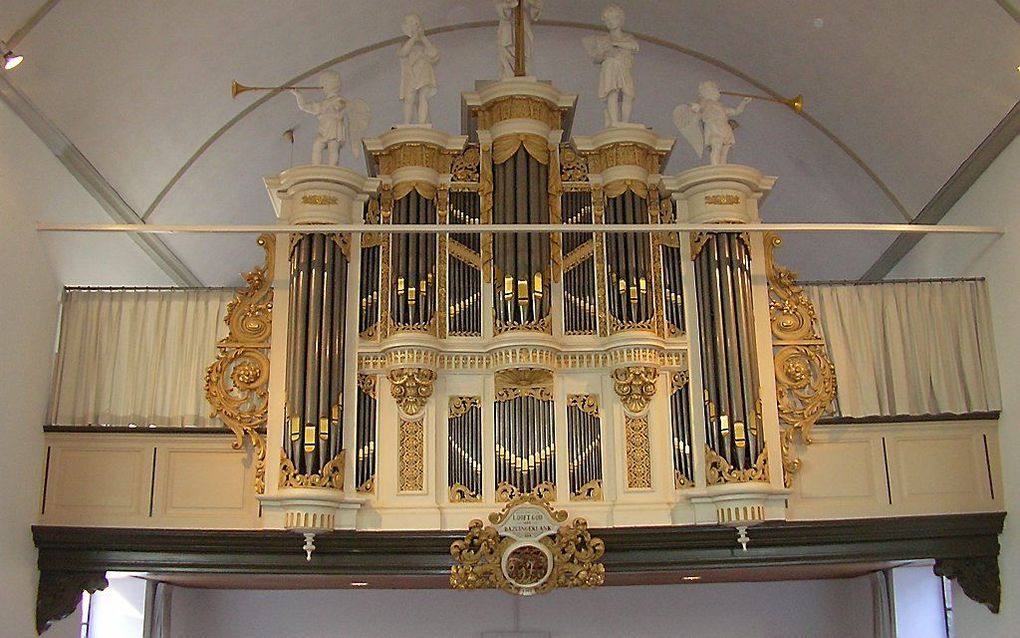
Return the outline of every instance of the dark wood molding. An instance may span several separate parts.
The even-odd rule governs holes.
[[[989,603],[998,587],[999,536],[1006,513],[987,513],[844,520],[769,522],[749,528],[749,550],[741,551],[734,528],[712,525],[610,528],[592,530],[607,543],[604,564],[610,574],[659,574],[679,571],[934,560],[978,602]],[[338,531],[317,536],[313,560],[305,561],[300,535],[279,530],[224,531],[35,526],[33,532],[42,573],[63,573],[70,564],[79,572],[134,571],[155,574],[242,574],[400,576],[439,576],[448,574],[453,561],[448,550],[453,541],[464,536],[460,531],[374,532]]]
[[[951,422],[981,420],[988,420],[997,421],[1000,417],[1000,410],[954,414],[947,413],[923,415],[893,415],[860,417],[830,416],[820,418],[816,424],[859,424],[863,425],[872,424],[920,423],[937,422]]]
[[[994,613],[999,614],[1001,598],[1001,587],[999,567],[997,558],[984,556],[975,558],[937,559],[934,566],[934,574],[955,580],[969,598],[985,605]]]
[[[72,614],[78,607],[84,592],[92,593],[106,588],[108,584],[105,574],[106,570],[74,571],[59,569],[47,569],[40,572],[37,597],[36,620],[37,633],[41,634],[48,630],[51,624]]]

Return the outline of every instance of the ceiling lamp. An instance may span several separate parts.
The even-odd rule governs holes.
[[[10,70],[16,67],[23,61],[24,57],[21,55],[14,53],[4,42],[0,41],[0,53],[2,51],[4,67],[5,70]]]

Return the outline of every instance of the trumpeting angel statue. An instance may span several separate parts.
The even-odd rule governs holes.
[[[316,101],[307,100],[297,89],[292,91],[301,110],[317,116],[318,120],[318,128],[312,151],[312,164],[325,164],[338,167],[340,148],[352,141],[352,152],[355,158],[359,158],[361,154],[361,141],[370,121],[370,110],[366,102],[360,99],[348,100],[340,95],[342,85],[339,73],[327,70],[320,75],[320,84],[323,94],[323,99]],[[327,150],[327,162],[322,162],[322,152]]]
[[[699,85],[699,101],[689,104],[682,104],[676,107],[673,113],[674,122],[681,134],[699,156],[703,156],[705,148],[709,149],[710,165],[721,165],[727,163],[728,154],[735,144],[734,129],[735,123],[730,119],[740,115],[752,98],[746,96],[738,106],[732,108],[724,106],[721,101],[721,93],[717,83],[706,80]]]

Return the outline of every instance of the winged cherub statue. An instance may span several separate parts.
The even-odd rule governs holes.
[[[682,135],[701,158],[707,145],[711,165],[722,165],[727,163],[728,154],[735,144],[734,129],[735,123],[730,119],[740,115],[752,98],[745,97],[736,108],[725,107],[720,100],[721,94],[718,85],[712,81],[704,81],[699,86],[699,101],[689,104],[682,104],[676,107],[673,113],[674,122]]]
[[[291,90],[297,99],[298,107],[303,111],[318,116],[318,128],[312,151],[312,164],[326,164],[338,167],[340,149],[350,141],[353,141],[352,152],[355,158],[361,157],[361,139],[370,121],[370,109],[364,101],[359,99],[349,100],[340,95],[342,85],[340,75],[334,71],[326,71],[321,74],[319,80],[324,99],[317,101],[309,101],[297,90]],[[328,151],[327,162],[322,161],[322,150]]]

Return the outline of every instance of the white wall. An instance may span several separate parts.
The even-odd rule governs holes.
[[[1020,210],[1020,140],[1015,140],[953,208],[942,223],[1001,226],[1007,233],[1000,238],[930,237],[921,242],[889,276],[895,277],[958,276],[983,276],[988,278],[1000,375],[1003,382],[1002,409],[999,432],[1005,505],[1009,513],[1001,539],[1002,549],[999,562],[1003,592],[1001,613],[997,616],[965,597],[958,587],[953,587],[957,634],[960,638],[1016,636],[1020,621],[1020,524],[1016,519],[1020,512],[1020,394],[1013,385],[1020,374],[1020,341],[1017,337],[1017,318],[1020,314]]]
[[[743,638],[787,637],[838,638],[862,638],[872,636],[871,592],[867,577],[850,580],[803,581],[744,584],[700,584],[673,586],[607,587],[594,590],[565,590],[525,599],[494,591],[458,592],[447,590],[225,591],[177,588],[173,593],[172,638],[223,638],[241,636],[248,638],[431,638],[477,638],[485,631],[514,630],[515,605],[520,605],[520,630],[547,631],[555,638],[694,637],[739,635]]]
[[[7,485],[0,493],[0,569],[4,576],[3,593],[0,597],[0,628],[10,636],[34,636],[34,611],[37,580],[36,555],[30,529],[38,514],[42,489],[44,455],[42,426],[47,404],[53,346],[60,289],[48,266],[43,248],[34,229],[34,220],[26,211],[46,201],[47,194],[23,188],[18,179],[20,163],[33,153],[33,145],[42,146],[11,112],[0,103],[0,129],[5,140],[0,146],[0,297],[0,330],[3,336],[0,346],[0,437],[4,444],[0,459],[0,475]]]
[[[947,634],[942,579],[935,575],[930,565],[910,566],[898,567],[892,570],[892,588],[894,597],[896,638],[944,638]]]

